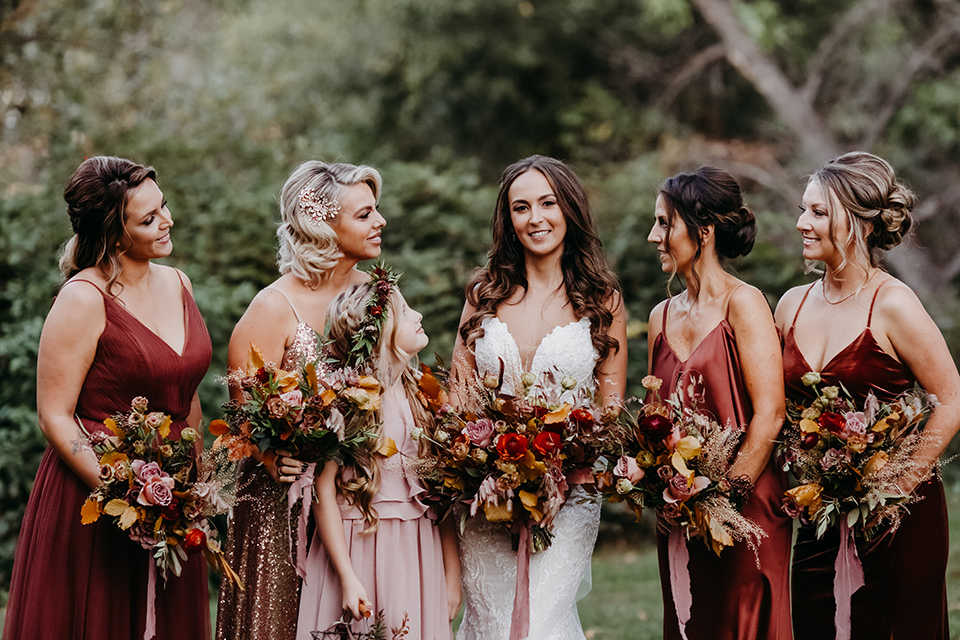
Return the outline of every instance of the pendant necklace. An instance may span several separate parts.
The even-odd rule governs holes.
[[[825,302],[830,305],[834,306],[842,303],[860,293],[867,285],[872,277],[871,273],[862,284],[857,289],[836,301],[829,300],[826,294],[825,285],[825,277],[821,279],[822,291]]]

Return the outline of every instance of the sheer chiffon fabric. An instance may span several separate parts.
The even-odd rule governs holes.
[[[147,583],[152,554],[133,541],[108,518],[86,526],[80,523],[80,509],[90,491],[49,446],[40,465],[19,534],[3,637],[9,640],[47,638],[86,640],[143,638],[147,605]],[[150,402],[150,410],[166,412],[172,417],[171,433],[178,434],[185,426],[196,389],[207,370],[213,350],[204,322],[188,290],[182,290],[186,334],[182,355],[178,353],[110,297],[104,294],[106,324],[77,402],[76,412],[88,432],[104,431],[103,419],[128,410],[134,397],[144,395]],[[169,575],[165,586],[158,573],[156,593],[156,639],[210,638],[210,621],[206,563],[202,556],[190,556],[179,577]],[[73,281],[68,286],[97,286]]]

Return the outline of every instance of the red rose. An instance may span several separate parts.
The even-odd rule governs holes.
[[[673,427],[672,421],[668,418],[659,414],[653,414],[644,417],[638,421],[638,425],[641,432],[650,439],[656,441],[660,441],[664,439],[672,433]]]
[[[179,501],[175,496],[169,504],[161,508],[162,517],[167,520],[174,521],[178,519],[179,515]]]
[[[827,429],[830,433],[837,434],[841,433],[845,427],[846,421],[844,417],[838,413],[826,412],[820,415],[818,422],[820,426]]]
[[[510,462],[515,462],[520,460],[526,456],[528,441],[527,437],[521,434],[511,433],[506,433],[499,436],[496,441],[496,449],[500,459]]]
[[[571,418],[575,421],[581,424],[587,424],[592,423],[594,419],[592,414],[588,410],[580,408],[576,408],[571,413]]]
[[[270,373],[263,368],[259,368],[256,374],[256,378],[261,384],[265,384],[268,382]]]
[[[183,545],[185,550],[190,553],[196,553],[202,551],[206,546],[206,535],[203,530],[194,528],[189,530],[184,537]]]
[[[816,446],[820,438],[818,433],[806,433],[801,444],[801,448],[805,450],[809,450]]]
[[[377,317],[381,316],[382,312],[382,307],[379,305],[375,305],[370,308],[369,312],[373,317]]]
[[[535,436],[532,447],[536,451],[541,455],[545,457],[551,456],[560,450],[562,443],[562,439],[559,433],[548,431],[543,431]]]

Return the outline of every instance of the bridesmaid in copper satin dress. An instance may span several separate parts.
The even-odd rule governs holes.
[[[366,166],[310,161],[301,164],[289,177],[280,194],[281,223],[277,231],[279,243],[278,264],[281,277],[258,293],[235,328],[229,344],[228,363],[230,368],[244,367],[251,343],[256,345],[267,359],[291,371],[317,358],[317,335],[323,331],[330,302],[342,291],[369,278],[355,266],[361,261],[380,256],[381,232],[386,222],[377,209],[382,180],[376,170]],[[288,521],[292,524],[294,539],[301,510],[310,506],[297,503],[288,517],[287,489],[308,468],[296,459],[281,456],[276,462],[248,460],[241,464],[238,480],[238,496],[225,548],[227,560],[242,578],[243,592],[225,581],[221,584],[216,637],[223,640],[293,640],[296,634],[301,579],[295,566],[299,549],[291,548]]]
[[[706,409],[722,424],[729,421],[747,428],[731,471],[731,477],[745,476],[755,485],[743,513],[760,525],[767,534],[759,547],[760,569],[753,552],[743,543],[724,550],[719,557],[698,538],[687,542],[692,605],[685,631],[688,640],[786,640],[792,637],[789,604],[789,557],[793,523],[780,510],[784,479],[772,460],[772,449],[785,415],[779,342],[768,303],[761,292],[724,271],[721,262],[750,252],[756,233],[754,216],[743,203],[739,186],[729,173],[711,167],[702,167],[692,174],[679,174],[665,181],[657,197],[655,222],[647,240],[656,243],[665,273],[682,276],[687,289],[659,304],[650,315],[649,341],[650,373],[664,380],[660,395],[665,398],[682,382],[702,375]],[[662,530],[657,538],[664,605],[664,638],[681,639],[681,626],[671,588],[668,535]]]
[[[897,180],[891,166],[879,157],[856,151],[830,161],[814,174],[807,185],[797,226],[803,237],[803,255],[808,264],[823,263],[823,279],[788,291],[777,306],[776,319],[784,337],[783,366],[788,397],[801,401],[809,391],[799,380],[806,371],[819,372],[825,385],[843,384],[861,406],[870,390],[884,403],[918,383],[941,402],[924,429],[937,437],[918,452],[922,460],[932,467],[960,426],[960,377],[939,330],[911,289],[879,267],[880,252],[897,245],[912,226],[911,210],[917,198]],[[949,638],[945,581],[948,552],[948,523],[942,483],[937,479],[920,484],[913,478],[902,481],[901,490],[920,497],[896,531],[882,530],[870,543],[857,542],[865,583],[851,598],[852,639],[944,639]],[[811,527],[803,526],[798,533],[793,562],[793,603],[795,636],[801,640],[833,637],[835,608],[833,581],[840,534],[834,529],[818,541]]]
[[[82,163],[67,184],[64,195],[75,234],[65,248],[60,267],[67,278],[45,321],[38,352],[38,422],[49,444],[41,462],[20,531],[3,634],[7,640],[48,638],[141,640],[145,630],[149,568],[154,562],[152,555],[108,520],[82,526],[79,509],[91,490],[99,484],[99,465],[91,449],[78,446],[84,439],[77,421],[89,432],[106,430],[102,422],[115,413],[128,411],[134,396],[147,396],[152,410],[170,414],[173,434],[188,426],[198,429],[201,415],[196,389],[207,370],[212,350],[207,330],[192,297],[190,282],[178,270],[150,262],[170,255],[172,218],[156,181],[155,170],[121,158],[93,157]],[[173,640],[210,638],[206,563],[202,556],[191,556],[178,577],[158,581],[156,591],[156,638]]]

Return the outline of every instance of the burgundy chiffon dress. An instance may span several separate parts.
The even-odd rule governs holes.
[[[688,640],[789,640],[791,633],[789,582],[789,560],[793,525],[780,508],[786,479],[771,460],[759,478],[743,513],[762,527],[766,534],[759,547],[760,569],[752,550],[743,543],[724,549],[719,557],[699,538],[687,542],[692,600],[691,616],[685,630]],[[726,318],[706,336],[685,361],[679,360],[666,339],[669,299],[664,308],[662,330],[654,342],[651,374],[663,379],[660,396],[666,399],[681,381],[702,373],[705,400],[700,406],[722,424],[727,422],[747,426],[752,416],[752,407],[745,387],[734,331]],[[664,609],[664,639],[681,639],[681,634],[671,588],[667,536],[658,532],[658,550]]]
[[[148,567],[154,562],[152,554],[133,541],[108,519],[82,526],[79,512],[90,490],[64,463],[52,447],[47,448],[41,462],[19,534],[3,637],[7,640],[50,638],[60,640],[139,640],[144,634],[147,605]],[[208,367],[213,350],[203,319],[186,287],[182,290],[185,342],[181,356],[112,298],[104,293],[106,324],[78,398],[76,412],[87,431],[104,431],[103,420],[116,413],[128,411],[135,396],[147,397],[151,410],[166,412],[173,418],[171,433],[178,433],[184,428],[196,390]],[[158,573],[156,591],[156,640],[210,638],[210,617],[206,564],[202,554],[185,561],[180,578],[170,574],[165,586]],[[87,286],[83,280],[72,280],[68,286]]]
[[[862,564],[865,584],[851,598],[851,627],[853,640],[896,639],[945,640],[949,637],[945,577],[948,554],[948,522],[943,486],[938,478],[920,485],[915,493],[922,499],[911,505],[898,530],[879,535],[869,542],[857,541],[858,554]],[[794,549],[793,572],[793,604],[795,637],[800,640],[835,637],[834,565],[839,547],[839,532],[835,527],[818,541],[812,526],[801,526]],[[824,385],[844,385],[858,405],[862,406],[871,389],[880,402],[888,402],[915,385],[914,376],[906,366],[881,349],[870,330],[876,292],[870,306],[866,328],[857,338],[829,361],[819,373]],[[797,346],[794,335],[794,326],[809,293],[808,289],[784,338],[783,362],[787,397],[798,402],[808,399],[811,391],[799,379],[812,370]]]

